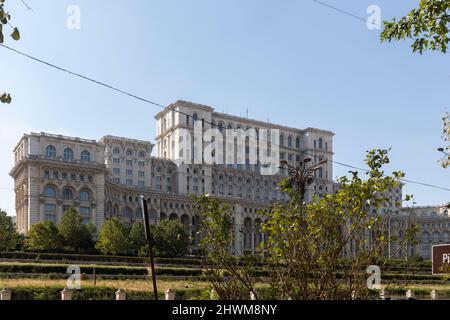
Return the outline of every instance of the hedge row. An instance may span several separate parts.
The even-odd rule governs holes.
[[[12,292],[11,300],[61,300],[61,291],[64,289],[60,287],[18,287],[14,288],[10,288]],[[118,288],[102,287],[83,287],[82,289],[73,291],[72,300],[115,300],[115,293]],[[176,299],[179,300],[196,299],[203,293],[198,289],[185,289],[176,291]],[[127,300],[153,300],[153,295],[151,292],[133,291],[127,291]],[[164,299],[164,294],[160,291],[158,295],[160,299]]]
[[[0,264],[0,273],[7,274],[16,274],[20,273],[31,274],[54,274],[55,276],[59,274],[67,275],[67,269],[68,265],[56,264],[38,264],[34,263],[32,264],[10,263]],[[111,275],[146,276],[150,275],[147,268],[127,267],[115,267],[95,266],[95,273],[98,275]],[[156,267],[156,275],[179,276],[200,276],[204,273],[202,269],[194,268],[180,268]],[[94,270],[94,266],[80,266],[81,274],[92,275]]]
[[[0,273],[46,273],[67,274],[68,265],[62,265],[56,264],[52,265],[38,264],[8,264],[0,264]],[[95,266],[95,273],[99,275],[148,275],[148,270],[145,268],[135,268],[117,267],[113,267]],[[93,266],[80,266],[80,270],[82,274],[93,274]]]
[[[94,255],[76,254],[64,254],[42,253],[16,252],[0,252],[0,259],[32,260],[38,261],[41,260],[68,261],[110,262],[111,263],[122,263],[145,264],[149,263],[149,259],[143,257],[121,256]],[[154,262],[161,264],[188,265],[199,265],[202,263],[200,259],[196,258],[170,258],[156,257]]]

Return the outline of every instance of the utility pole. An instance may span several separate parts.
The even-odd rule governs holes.
[[[147,241],[148,241],[149,249],[149,256],[150,260],[153,285],[154,296],[155,300],[158,300],[157,286],[156,281],[156,276],[154,264],[153,250],[154,244],[154,240],[152,235],[150,231],[149,221],[148,208],[147,202],[143,195],[141,195],[141,204],[144,222],[145,233]]]

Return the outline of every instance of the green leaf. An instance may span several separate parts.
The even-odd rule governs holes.
[[[17,27],[15,27],[11,35],[12,38],[17,41],[20,40],[20,35],[19,31]]]

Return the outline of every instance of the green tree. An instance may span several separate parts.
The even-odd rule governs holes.
[[[123,225],[118,217],[113,217],[104,223],[100,230],[98,240],[95,248],[104,254],[114,255],[127,254],[131,248],[131,244],[129,238],[129,232],[127,228]]]
[[[189,251],[189,247],[190,241],[189,233],[187,229],[181,222],[173,220],[165,220],[160,223],[160,225],[152,230],[155,243],[155,254],[159,256],[172,257],[177,257],[186,255]]]
[[[381,34],[381,42],[396,40],[403,40],[408,38],[413,40],[412,48],[414,52],[422,53],[427,50],[439,51],[446,53],[448,48],[449,38],[450,16],[450,0],[421,0],[418,7],[410,11],[408,15],[398,20],[395,18],[391,21],[384,21],[384,29]]]
[[[16,249],[21,246],[22,241],[22,237],[17,233],[12,217],[9,217],[6,212],[0,209],[0,252],[17,250]]]
[[[145,235],[144,223],[141,221],[136,221],[132,226],[130,232],[129,238],[131,243],[132,249],[134,255],[138,255],[141,250],[147,250],[143,247],[147,247],[147,241]]]
[[[28,251],[41,252],[56,252],[60,251],[62,246],[61,242],[62,240],[57,227],[52,221],[45,221],[33,225],[30,229],[27,237],[25,246]]]
[[[336,193],[317,196],[309,203],[305,203],[301,196],[302,184],[293,183],[292,177],[280,181],[281,190],[289,195],[289,200],[285,203],[274,203],[268,212],[259,212],[263,217],[262,232],[266,239],[260,249],[265,257],[264,264],[258,264],[270,282],[270,290],[262,293],[255,289],[255,264],[251,261],[245,261],[238,264],[233,262],[230,250],[233,244],[232,222],[230,210],[213,199],[204,196],[196,201],[202,216],[202,245],[207,253],[207,257],[214,267],[210,272],[212,285],[221,299],[248,299],[248,295],[253,292],[257,298],[305,300],[312,299],[351,299],[368,297],[366,268],[370,265],[378,265],[381,269],[388,260],[414,242],[417,229],[413,222],[409,221],[402,237],[386,237],[387,223],[386,216],[375,214],[381,208],[389,208],[401,205],[392,201],[391,192],[399,186],[399,181],[405,174],[395,171],[391,176],[384,173],[383,167],[389,163],[388,150],[374,150],[367,153],[366,163],[368,167],[365,179],[356,172],[352,172],[350,177],[345,176],[338,179],[339,189]],[[390,243],[395,243],[395,252],[389,252],[387,248]],[[221,275],[220,270],[227,271],[228,279]]]
[[[4,27],[8,27],[10,24],[11,16],[9,12],[5,11],[4,4],[5,6],[5,0],[0,0],[0,44],[4,42]],[[6,93],[0,93],[0,102],[3,103],[11,103],[12,98],[11,98],[10,94]],[[14,27],[12,32],[10,37],[16,41],[20,39],[20,35],[19,31],[17,27]]]
[[[203,267],[206,271],[206,275],[213,289],[220,300],[248,300],[252,291],[257,298],[257,293],[255,288],[257,280],[253,272],[256,260],[249,260],[239,261],[233,254],[232,248],[234,243],[234,228],[230,206],[225,204],[221,204],[218,200],[207,195],[194,198],[196,203],[197,213],[201,220],[200,229],[200,248],[205,253]]]
[[[382,208],[388,209],[401,204],[391,200],[390,193],[399,187],[399,180],[405,176],[402,172],[395,172],[390,176],[385,174],[383,167],[389,163],[388,150],[374,150],[367,153],[366,163],[368,167],[365,180],[356,172],[351,172],[351,178],[345,176],[338,179],[339,189],[335,194],[325,194],[309,203],[303,203],[286,179],[281,184],[282,190],[288,194],[291,200],[286,204],[274,204],[268,214],[267,222],[262,224],[262,229],[267,235],[267,242],[264,247],[269,257],[269,263],[282,266],[271,271],[271,287],[277,298],[286,299],[321,299],[325,300],[363,298],[369,294],[366,284],[367,278],[364,270],[370,265],[377,265],[381,268],[387,261],[413,241],[416,228],[412,223],[407,226],[403,238],[386,237],[387,217],[372,213]],[[388,256],[387,248],[390,242],[395,242],[398,248]]]
[[[175,220],[164,220],[157,226],[151,226],[150,230],[153,236],[155,243],[155,255],[162,257],[180,257],[189,253],[189,247],[190,241],[188,229],[180,222]],[[139,256],[148,256],[148,244],[145,244],[139,251]]]
[[[92,251],[94,245],[93,240],[92,227],[88,227],[88,225],[83,224],[83,218],[74,208],[70,208],[63,216],[58,226],[59,232],[63,240],[63,245],[67,251],[76,252],[87,252]]]

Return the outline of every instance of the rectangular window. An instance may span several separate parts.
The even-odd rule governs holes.
[[[129,176],[133,175],[133,171],[128,169],[126,170],[126,174]]]
[[[139,167],[144,167],[145,166],[145,162],[143,161],[139,161],[138,164]]]
[[[47,221],[51,221],[55,223],[56,223],[56,205],[54,204],[45,204],[44,209],[44,219]]]
[[[145,177],[145,172],[143,171],[139,171],[138,175],[140,176],[138,177]]]
[[[85,179],[84,175],[80,175],[80,181],[83,182],[85,181]]]
[[[113,158],[113,164],[120,164],[120,159],[118,158]]]
[[[113,182],[119,184],[120,184],[120,178],[113,178]]]
[[[80,207],[79,213],[83,218],[83,224],[88,224],[90,221],[90,208],[88,207]]]
[[[69,210],[71,206],[67,205],[63,205],[63,213],[65,213]]]
[[[67,173],[63,172],[62,175],[62,179],[65,180],[67,179]]]
[[[132,186],[133,185],[133,181],[129,179],[126,180],[126,185],[128,186]]]
[[[120,174],[120,168],[113,168],[113,173],[116,174]]]
[[[50,177],[50,174],[48,170],[45,170],[44,173],[44,178],[47,179]]]
[[[133,165],[133,161],[131,160],[126,160],[126,165],[128,166],[132,166]]]
[[[139,187],[145,187],[145,182],[143,181],[139,181],[138,183]]]
[[[58,179],[59,175],[57,171],[54,171],[53,173],[53,177],[54,179]]]

